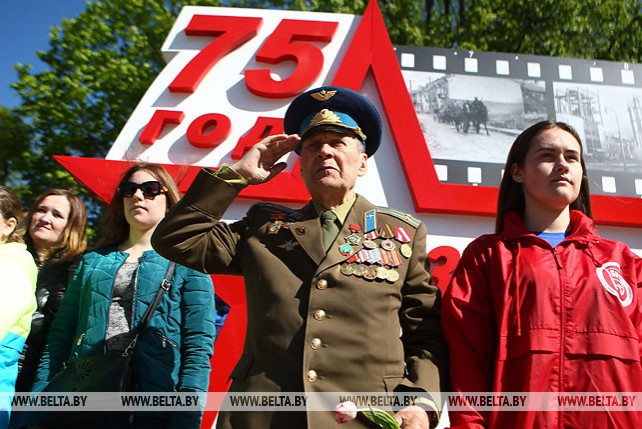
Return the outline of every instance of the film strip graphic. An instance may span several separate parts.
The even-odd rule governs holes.
[[[578,130],[583,142],[585,159],[591,182],[591,193],[642,198],[642,64],[512,54],[435,48],[395,46],[398,59],[440,181],[455,184],[499,186],[507,153],[516,136],[530,125],[545,119],[567,122]]]

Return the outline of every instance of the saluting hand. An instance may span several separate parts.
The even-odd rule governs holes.
[[[301,138],[296,134],[290,135],[284,134],[280,134],[267,137],[255,145],[237,162],[229,167],[245,178],[252,185],[259,184],[267,182],[287,167],[287,163],[283,162],[276,162],[284,155],[294,150],[299,145]]]

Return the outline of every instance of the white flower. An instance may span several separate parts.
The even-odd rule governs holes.
[[[355,404],[350,401],[346,401],[336,406],[334,412],[335,416],[335,420],[339,423],[345,423],[351,421],[355,419],[357,415],[357,408]]]

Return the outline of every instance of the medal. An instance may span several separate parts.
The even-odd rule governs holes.
[[[382,266],[376,268],[377,279],[386,280],[388,277],[388,269]]]
[[[340,266],[340,272],[344,275],[348,276],[354,274],[355,270],[354,266],[351,264],[344,264]]]
[[[372,231],[376,229],[376,210],[372,209],[364,213],[364,219],[365,231],[366,233]]]
[[[356,262],[358,260],[357,255],[354,254],[344,261],[348,263]]]
[[[375,248],[370,251],[371,255],[371,263],[375,263],[380,264],[383,262],[382,254],[379,248]]]
[[[388,270],[388,271],[386,280],[391,283],[392,283],[396,282],[399,278],[400,277],[399,273],[395,270],[393,269]]]
[[[365,234],[364,235],[364,239],[373,240],[379,237],[379,236],[376,230],[374,230]]]
[[[385,224],[378,228],[378,233],[380,237],[388,239],[395,237],[394,231],[393,230],[391,226],[387,224]]]
[[[282,225],[282,222],[280,221],[276,221],[274,222],[268,226],[267,231],[268,234],[277,234],[280,229]]]
[[[387,239],[381,242],[381,248],[388,251],[394,250],[396,247],[396,246],[393,241],[389,240],[391,239]]]
[[[299,235],[304,235],[306,232],[305,227],[301,226],[295,228],[295,232]]]
[[[373,280],[377,278],[377,271],[375,267],[371,265],[369,266],[367,266],[364,274],[363,275],[364,278],[368,280]]]
[[[360,277],[361,277],[365,274],[366,270],[366,266],[363,264],[358,264],[354,269],[354,275]]]
[[[364,240],[363,242],[363,246],[368,249],[373,249],[377,248],[377,243],[371,240]]]
[[[362,228],[358,225],[354,224],[349,224],[348,229],[353,233],[359,232],[361,229]]]
[[[351,245],[358,245],[360,241],[360,238],[357,236],[353,234],[349,235],[349,236],[344,238],[346,242],[350,244]]]
[[[410,235],[405,228],[401,227],[397,227],[396,229],[395,227],[395,239],[400,242],[403,243],[409,243],[412,239]]]
[[[389,252],[387,252],[390,260],[390,264],[387,264],[396,267],[400,265],[402,265],[402,263],[401,259],[397,250],[396,249]]]
[[[278,245],[278,247],[283,248],[287,251],[292,251],[295,247],[299,245],[299,243],[295,241],[291,240],[289,240],[284,243],[280,245]]]
[[[353,250],[352,246],[348,243],[339,246],[339,250],[342,255],[346,256],[350,256],[353,254]]]
[[[404,243],[400,248],[400,252],[405,258],[409,258],[412,254],[412,250],[411,246],[407,243]]]

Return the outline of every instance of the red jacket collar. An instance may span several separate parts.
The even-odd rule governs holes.
[[[577,210],[570,210],[570,219],[573,230],[567,239],[582,241],[593,240],[599,237],[595,229],[593,220],[582,212]],[[505,239],[514,239],[526,236],[534,236],[534,234],[523,225],[520,213],[514,211],[506,214],[504,220],[504,229],[503,233]]]

